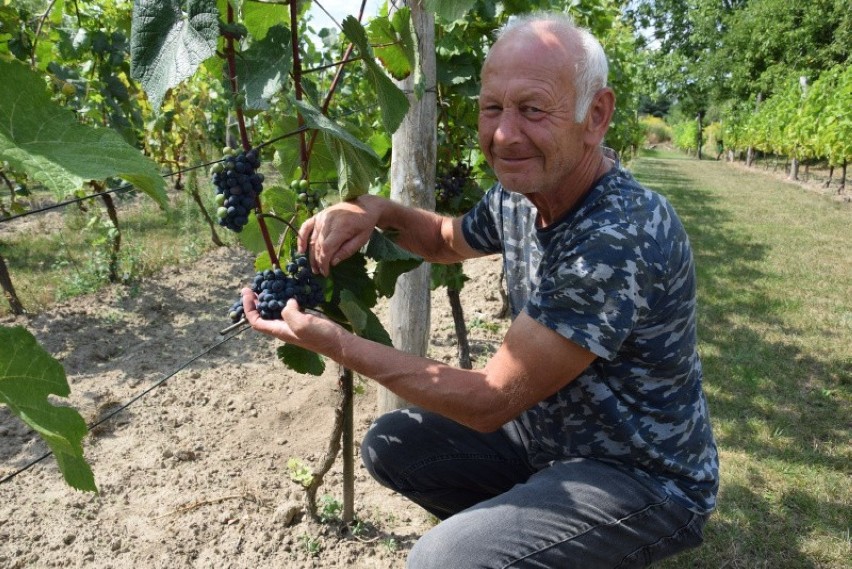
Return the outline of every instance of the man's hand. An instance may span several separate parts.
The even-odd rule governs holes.
[[[305,313],[301,311],[296,299],[290,299],[281,314],[282,320],[264,320],[257,309],[257,295],[249,288],[243,288],[242,293],[242,298],[245,317],[254,330],[277,338],[285,342],[325,355],[334,359],[338,350],[340,334],[345,332],[341,327],[326,318]]]
[[[340,203],[323,210],[303,224],[300,229],[298,239],[298,251],[308,253],[313,272],[328,276],[331,268],[355,253],[368,242],[379,218],[378,201],[372,196],[362,196],[355,200]]]

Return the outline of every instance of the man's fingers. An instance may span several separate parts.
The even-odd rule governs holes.
[[[358,251],[359,251],[362,245],[354,236],[340,245],[340,246],[330,259],[330,267],[336,266],[342,261],[353,255]]]
[[[257,295],[249,288],[243,288],[241,292],[242,302],[245,316],[248,322],[253,325],[256,320],[260,317],[256,307],[256,303]]]
[[[316,223],[315,217],[312,217],[303,223],[299,230],[297,244],[298,251],[302,253],[307,252]]]
[[[282,310],[282,319],[288,322],[293,317],[294,313],[301,314],[299,305],[295,298],[289,298],[285,306]]]

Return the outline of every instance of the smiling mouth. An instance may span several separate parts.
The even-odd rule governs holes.
[[[532,159],[532,157],[507,157],[497,157],[497,162],[501,163],[505,165],[516,165],[521,164]]]

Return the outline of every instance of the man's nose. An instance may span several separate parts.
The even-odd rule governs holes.
[[[504,109],[500,114],[498,122],[494,134],[495,141],[499,143],[509,143],[517,139],[520,133],[519,124],[519,117],[516,109]]]

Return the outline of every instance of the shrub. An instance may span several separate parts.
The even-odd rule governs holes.
[[[641,122],[644,128],[646,143],[653,144],[657,144],[670,141],[672,138],[672,129],[663,119],[649,115],[642,118]]]

